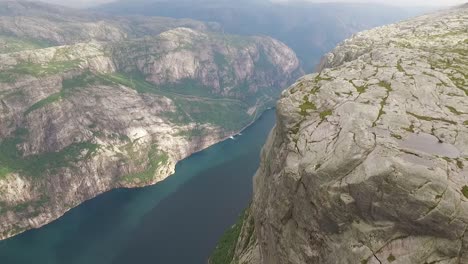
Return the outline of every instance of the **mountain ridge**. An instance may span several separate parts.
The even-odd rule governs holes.
[[[111,189],[125,187],[140,187],[156,183],[173,174],[177,161],[235,134],[255,120],[263,110],[271,106],[283,88],[302,73],[295,53],[280,41],[267,37],[226,35],[211,29],[209,25],[197,21],[160,18],[128,17],[97,19],[64,17],[64,22],[59,24],[40,15],[21,18],[0,16],[0,239],[5,239],[32,228],[37,228],[54,220],[82,202]],[[41,29],[35,29],[40,20]],[[57,12],[56,17],[65,16]]]

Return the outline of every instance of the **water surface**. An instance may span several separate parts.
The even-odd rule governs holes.
[[[10,239],[0,242],[0,263],[11,264],[138,264],[142,263],[165,264],[204,264],[224,231],[236,221],[239,214],[248,204],[252,195],[252,177],[258,167],[260,150],[275,121],[274,110],[269,110],[255,123],[234,140],[229,139],[194,155],[180,162],[176,167],[176,174],[156,185],[139,189],[121,189],[108,192],[77,207],[58,220],[42,228],[29,231]]]

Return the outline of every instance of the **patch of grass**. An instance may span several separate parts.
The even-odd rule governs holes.
[[[397,259],[396,258],[394,255],[390,254],[387,258],[388,262],[393,262]]]
[[[316,76],[314,80],[315,82],[316,83],[317,83],[324,80],[327,81],[329,81],[333,79],[329,77],[322,77],[320,73],[319,75]]]
[[[320,118],[322,121],[328,116],[332,115],[332,110],[330,109],[328,110],[327,110],[320,112],[319,117],[320,115]]]
[[[386,81],[380,81],[378,84],[379,86],[384,88],[389,92],[393,91],[393,90],[390,83]]]
[[[236,223],[228,230],[224,234],[221,238],[216,247],[210,259],[209,264],[229,264],[233,259],[236,248],[237,243],[240,235],[243,224],[247,216],[245,210],[241,215]]]
[[[247,114],[248,104],[248,100],[244,101],[219,98],[215,95],[211,94],[211,88],[206,87],[191,79],[182,80],[176,84],[167,84],[160,86],[147,82],[141,74],[136,73],[126,74],[118,73],[115,74],[103,76],[106,80],[132,88],[140,93],[150,93],[162,95],[172,99],[177,109],[173,112],[167,112],[163,113],[163,117],[165,117],[175,124],[186,124],[192,122],[200,124],[205,124],[207,123],[222,127],[230,131],[234,131],[240,129],[250,123],[255,116],[251,116]]]
[[[25,75],[39,77],[56,74],[65,72],[66,71],[78,67],[81,61],[79,60],[72,60],[68,61],[56,61],[50,62],[46,64],[39,64],[28,62],[23,62],[14,66],[13,68],[3,70],[0,75],[0,82],[14,82],[19,78]]]
[[[250,217],[250,219],[248,223],[247,224],[247,240],[244,244],[242,251],[245,251],[251,242],[253,237],[254,237],[255,227],[254,218],[252,217]],[[247,214],[247,213],[248,212],[244,213]],[[247,218],[247,216],[244,217]],[[246,209],[249,210],[251,209]]]
[[[461,191],[463,195],[467,198],[468,198],[468,185],[467,187],[466,185],[462,187]]]
[[[153,145],[148,153],[148,165],[145,171],[137,173],[133,173],[128,175],[123,176],[122,180],[124,181],[134,183],[132,182],[138,181],[138,183],[149,183],[154,179],[156,172],[159,167],[164,166],[167,162],[169,157],[168,157],[167,153],[159,151],[155,145]]]
[[[70,79],[64,79],[62,82],[62,88],[60,92],[52,94],[49,96],[37,102],[27,109],[24,113],[25,116],[32,112],[45,106],[53,103],[59,101],[64,98],[71,95],[73,90],[81,87],[85,87],[91,84],[95,84],[99,82],[104,84],[107,81],[99,77],[91,74],[89,71],[80,75]],[[107,82],[108,85],[111,82]]]
[[[77,88],[81,88],[86,87],[90,85],[95,85],[99,84],[106,85],[111,85],[114,83],[104,78],[100,75],[96,75],[90,72],[91,71],[87,71],[83,73],[70,79],[64,79],[62,82],[62,89],[65,91],[69,91],[73,90]]]
[[[356,91],[360,94],[365,93],[368,88],[368,84],[362,86],[358,86],[354,84],[352,80],[348,81],[355,87]]]
[[[460,115],[464,113],[458,111],[458,110],[451,106],[446,106],[450,111],[451,112],[456,115]]]
[[[304,96],[304,104],[303,102],[300,106],[300,113],[302,116],[306,116],[308,110],[317,110],[317,109],[316,105],[312,102],[308,101],[308,100],[307,96]]]
[[[318,86],[316,86],[312,88],[309,92],[309,93],[313,95],[317,94],[317,93],[320,89],[320,87]]]
[[[190,78],[186,78],[174,83],[167,83],[158,87],[160,90],[184,95],[204,97],[213,98],[220,98],[220,96],[212,93],[212,88],[204,85],[198,81]]]
[[[397,63],[397,70],[400,72],[405,72],[405,71],[401,64],[402,62],[402,61],[400,58]]]
[[[123,85],[133,89],[140,93],[155,93],[157,92],[156,87],[152,84],[146,81],[142,75],[137,73],[129,74],[118,73],[114,73],[112,74],[102,75],[101,78],[112,83]]]
[[[296,124],[291,130],[291,133],[295,135],[299,132],[300,128],[300,123]]]
[[[425,116],[418,115],[410,112],[408,112],[406,113],[420,120],[428,121],[432,122],[433,121],[439,121],[455,125],[457,125],[457,122],[449,120],[442,118],[437,118]]]
[[[227,59],[225,55],[219,52],[215,51],[214,54],[214,61],[217,66],[222,69],[229,65],[229,61]]]
[[[393,134],[392,132],[391,136],[397,139],[401,140],[402,138],[402,136],[397,134]]]
[[[385,81],[381,81],[377,84],[381,87],[385,88],[387,91],[387,93],[380,103],[380,108],[376,120],[373,122],[372,127],[375,127],[377,124],[378,120],[380,120],[381,116],[385,114],[384,108],[385,106],[391,91],[393,91],[392,87],[391,89],[391,84]]]
[[[269,57],[268,57],[263,49],[260,49],[259,51],[259,55],[258,60],[257,60],[254,62],[255,68],[257,71],[270,71],[276,69],[276,68],[275,64],[272,63]]]
[[[20,213],[24,211],[30,207],[30,206],[35,209],[43,206],[49,202],[50,200],[50,198],[43,194],[38,200],[30,201],[24,203],[18,204],[16,206],[6,209],[10,209],[16,212],[16,213]]]
[[[401,128],[403,129],[407,131],[407,132],[414,133],[415,132],[414,129],[414,125],[415,124],[411,123],[410,127],[406,128]]]
[[[28,132],[25,128],[20,128],[15,131],[13,136],[4,139],[0,144],[0,178],[5,176],[13,172],[19,172],[32,177],[38,177],[44,174],[48,171],[54,172],[56,169],[70,166],[74,163],[83,160],[89,159],[98,149],[99,145],[88,142],[74,143],[57,152],[50,152],[32,155],[23,157],[23,153],[19,150],[17,146],[25,141]]]
[[[195,137],[199,137],[204,135],[205,133],[203,128],[194,128],[194,129],[183,131],[176,133],[175,136],[182,136],[180,137],[188,138],[189,140]]]
[[[37,102],[27,109],[24,113],[25,116],[34,111],[45,106],[60,100],[62,97],[62,93],[60,92],[56,93],[55,93]]]
[[[14,36],[10,36],[0,35],[0,54],[5,53],[9,53],[21,51],[25,50],[29,50],[45,48],[51,46],[50,43],[48,43],[44,41],[34,40],[25,38],[21,38]]]

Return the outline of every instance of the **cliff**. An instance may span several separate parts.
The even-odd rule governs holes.
[[[240,221],[239,240],[232,243],[233,263],[266,263],[270,264],[307,263],[468,263],[468,169],[468,10],[465,6],[360,33],[345,41],[323,59],[319,73],[305,76],[284,92],[277,106],[278,121],[262,151],[262,162],[254,180],[254,199],[250,209],[253,220]]]
[[[53,6],[17,1],[3,1],[0,5],[6,5],[9,12],[0,13],[0,32],[0,239],[4,239],[31,228],[36,228],[48,223],[84,201],[111,189],[122,187],[138,187],[157,183],[173,173],[177,162],[193,153],[235,134],[255,120],[264,109],[271,106],[285,86],[301,73],[296,55],[285,44],[268,37],[245,37],[221,34],[200,22],[157,18],[123,17],[104,18],[74,14]],[[133,35],[127,34],[124,25],[130,28]]]

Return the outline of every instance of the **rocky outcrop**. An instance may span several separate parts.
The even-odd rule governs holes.
[[[266,263],[270,264],[309,263],[468,263],[468,237],[466,233],[468,225],[468,67],[468,9],[461,7],[360,33],[346,41],[325,57],[320,72],[304,77],[285,91],[277,106],[278,121],[262,152],[262,161],[254,181],[254,198],[251,210],[254,218],[257,244],[250,243],[250,251],[242,251],[234,257],[233,263]],[[260,250],[260,257],[251,261],[241,261],[253,251]]]
[[[173,173],[177,162],[193,153],[235,134],[255,120],[264,109],[271,106],[285,86],[300,74],[299,63],[294,53],[286,45],[267,37],[239,37],[190,28],[175,28],[154,36],[135,24],[133,26],[149,34],[142,37],[130,37],[93,40],[81,43],[43,48],[32,45],[18,52],[3,52],[0,57],[0,240],[28,229],[39,227],[61,216],[68,210],[84,201],[113,188],[142,186],[157,183]],[[3,38],[8,46],[31,44],[30,40],[10,36]]]

